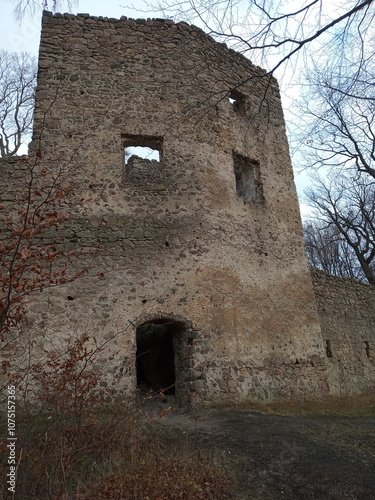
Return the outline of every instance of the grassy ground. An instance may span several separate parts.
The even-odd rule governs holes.
[[[331,398],[317,402],[286,402],[269,405],[244,405],[237,407],[196,411],[192,414],[175,413],[166,415],[165,419],[148,419],[135,413],[124,412],[123,408],[108,408],[100,413],[86,411],[81,415],[39,415],[17,411],[17,483],[15,495],[10,495],[6,488],[7,459],[9,452],[5,435],[0,437],[0,458],[4,465],[2,498],[16,500],[200,500],[252,500],[365,499],[375,486],[375,430],[375,395],[346,398]]]
[[[291,400],[264,405],[255,403],[242,405],[242,408],[266,413],[283,415],[318,416],[339,416],[356,417],[375,416],[375,393],[373,394],[366,394],[353,396],[337,397],[332,396],[318,400],[310,401],[301,401]]]
[[[72,416],[64,415],[53,416],[31,415],[19,413],[17,417],[17,483],[15,496],[8,493],[5,486],[7,467],[4,467],[3,489],[0,493],[1,498],[9,498],[23,500],[111,500],[172,500],[177,499],[192,500],[231,499],[232,480],[223,455],[214,449],[204,450],[197,442],[182,431],[169,431],[157,421],[151,422],[133,415],[106,413],[87,415],[78,422]],[[0,445],[0,454],[3,465],[7,463],[8,451],[4,435]]]

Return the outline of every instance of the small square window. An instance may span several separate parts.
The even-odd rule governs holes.
[[[124,153],[125,173],[125,182],[128,183],[145,185],[149,184],[160,183],[162,176],[162,158],[163,148],[162,150],[163,140],[161,137],[136,135],[125,135],[123,138]]]
[[[258,162],[234,153],[233,156],[234,170],[236,185],[236,191],[238,196],[242,198],[246,202],[262,201],[262,193],[260,181],[259,164]]]

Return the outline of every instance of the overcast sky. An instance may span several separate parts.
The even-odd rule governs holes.
[[[16,21],[13,14],[14,4],[13,0],[0,0],[0,48],[10,51],[27,51],[37,56],[39,47],[41,20],[41,13],[37,11],[32,15],[28,14],[22,22]],[[140,0],[133,1],[137,5],[137,9],[144,10],[144,12],[140,12],[132,8],[132,3],[125,0],[108,0],[104,3],[103,0],[80,0],[78,7],[74,7],[72,13],[86,13],[96,16],[103,16],[119,18],[123,15],[136,18],[145,17],[157,17],[156,13],[148,12],[144,2]],[[308,179],[306,175],[295,172],[295,179],[298,192],[301,198],[304,189],[308,183]],[[283,100],[284,104],[287,100],[284,94]],[[286,118],[288,118],[288,111],[285,109]],[[301,211],[306,212],[305,206]]]
[[[32,15],[28,14],[21,23],[16,21],[13,14],[14,4],[15,0],[0,0],[0,48],[12,51],[27,51],[37,55],[39,43],[40,35],[41,13],[37,11]],[[80,0],[79,5],[73,8],[72,13],[88,13],[94,16],[103,16],[119,18],[123,15],[130,17],[152,17],[152,13],[148,15],[136,11],[127,5],[131,6],[131,2],[115,0],[108,0],[104,3],[103,0]],[[144,2],[140,0],[136,0],[137,7],[140,9],[144,6]]]

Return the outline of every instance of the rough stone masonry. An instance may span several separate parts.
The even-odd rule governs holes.
[[[374,314],[368,306],[368,334],[363,334],[361,355],[353,358],[353,338],[332,328],[325,335],[327,320],[320,320],[304,247],[303,234],[277,81],[239,54],[216,42],[197,27],[168,20],[117,19],[44,13],[41,39],[33,140],[30,146],[30,158],[41,152],[41,164],[51,174],[66,171],[76,196],[67,209],[72,218],[47,238],[45,244],[101,249],[78,263],[90,269],[88,275],[70,284],[43,292],[30,299],[29,312],[40,347],[47,340],[55,346],[64,339],[90,334],[105,343],[106,362],[97,367],[102,385],[118,400],[131,401],[139,386],[153,387],[154,373],[171,366],[166,377],[180,402],[194,405],[251,400],[270,401],[287,397],[304,398],[370,389],[374,376]],[[335,357],[335,338],[340,344],[342,335],[348,337],[346,368]],[[319,298],[330,292],[323,286],[327,278],[317,273],[313,281]],[[130,148],[148,148],[154,156],[143,158],[137,152],[128,159]],[[164,362],[146,355],[158,348],[162,348]],[[16,170],[14,163],[3,164],[3,172]],[[317,302],[322,318],[326,298]],[[335,309],[330,322],[340,314]],[[356,381],[349,379],[355,369]]]

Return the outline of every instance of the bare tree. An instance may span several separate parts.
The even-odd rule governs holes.
[[[24,299],[36,292],[49,288],[69,283],[86,273],[87,269],[72,270],[71,258],[96,252],[89,250],[85,252],[81,247],[70,251],[58,245],[53,237],[48,245],[45,237],[53,228],[56,232],[70,219],[70,215],[63,212],[64,206],[72,195],[73,190],[67,179],[67,166],[56,164],[49,168],[41,168],[40,161],[37,155],[32,161],[29,157],[19,159],[16,166],[18,182],[14,181],[8,166],[7,178],[15,183],[5,198],[9,200],[0,205],[1,210],[0,225],[2,232],[0,240],[0,341],[3,341],[7,333],[13,328],[18,328],[25,316]]]
[[[370,284],[375,286],[375,183],[365,175],[359,175],[354,171],[351,177],[349,173],[332,175],[327,179],[323,180],[316,176],[314,181],[314,185],[306,191],[307,198],[315,210],[315,217],[311,223],[305,225],[305,230],[308,254],[311,264],[328,272],[347,277],[365,278]]]
[[[353,250],[334,225],[329,225],[326,221],[315,218],[303,224],[306,248],[309,263],[311,267],[321,270],[328,274],[365,281],[367,281],[355,255]]]
[[[307,75],[304,95],[299,107],[302,120],[298,128],[303,131],[298,138],[299,144],[303,145],[302,166],[317,169],[323,167],[329,170],[333,169],[339,171],[355,168],[359,173],[364,173],[375,180],[375,108],[374,75],[375,65],[372,58],[373,54],[369,54],[368,60],[360,62],[360,66],[356,66],[355,62],[345,58],[345,63],[331,68],[327,66],[322,68],[317,67]]]
[[[51,10],[55,12],[62,8],[66,8],[70,11],[73,5],[77,4],[78,0],[18,0],[12,0],[14,4],[14,12],[16,19],[21,20],[28,14],[31,14],[38,10]]]
[[[322,0],[309,0],[301,2],[297,7],[289,7],[288,3],[278,2],[271,0],[251,0],[247,3],[240,0],[164,0],[149,3],[147,7],[168,17],[203,25],[208,33],[230,43],[231,47],[240,52],[246,53],[257,63],[268,68],[270,72],[274,71],[298,52],[318,39],[322,40],[328,31],[341,43],[351,35],[355,34],[356,39],[364,39],[365,34],[370,28],[375,13],[374,0],[352,0],[339,2],[333,9],[329,2]],[[324,41],[331,45],[332,37]]]
[[[296,98],[312,73],[314,64],[318,68],[327,66],[335,76],[330,87],[331,96],[337,103],[346,93],[360,96],[365,87],[368,94],[372,91],[372,67],[366,77],[364,69],[374,54],[375,24],[375,0],[338,0],[334,6],[327,0],[304,0],[297,5],[271,0],[250,0],[246,2],[242,0],[151,0],[148,4],[148,14],[151,9],[165,17],[197,24],[215,38],[247,56],[255,63],[268,70],[268,75],[276,73],[278,78],[282,78],[282,88],[285,92],[288,78],[293,99],[286,101],[291,108],[288,127],[293,152],[301,150],[301,144],[312,144],[310,134],[312,121],[305,123],[306,115],[295,109]],[[344,116],[339,116],[338,120],[344,120],[348,126],[347,133],[350,137],[358,115],[372,116],[362,105],[359,109],[345,110]],[[328,108],[318,105],[310,110],[314,115],[313,127],[320,122],[321,111]],[[316,86],[312,89],[309,80],[306,101],[310,105],[314,102]],[[315,136],[314,147],[322,142]],[[245,82],[236,81],[236,90]],[[361,165],[360,170],[365,167],[366,163],[360,158]],[[300,81],[303,67],[307,71]],[[320,166],[312,160],[310,166]],[[295,117],[295,123],[290,119],[293,113]],[[327,160],[328,153],[321,159]],[[294,163],[299,161],[298,154]],[[294,70],[291,78],[291,73],[288,69]],[[360,126],[364,130],[362,122]],[[357,85],[355,90],[353,84]]]
[[[35,59],[26,53],[12,53],[2,50],[0,53],[0,157],[4,158],[16,155],[24,139],[31,131],[33,117],[34,99],[34,94],[36,83],[36,64]]]

